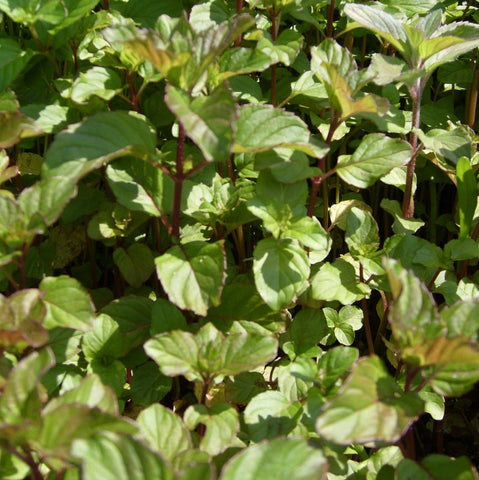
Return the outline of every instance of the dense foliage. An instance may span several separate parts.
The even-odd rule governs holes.
[[[479,82],[479,11],[472,2],[389,0],[359,3],[343,0],[229,0],[0,0],[0,292],[0,479],[170,480],[477,479],[479,420],[474,385],[479,379],[479,221],[475,119]]]

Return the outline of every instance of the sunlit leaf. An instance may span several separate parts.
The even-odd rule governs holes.
[[[295,241],[288,239],[277,240],[273,238],[260,240],[254,251],[253,271],[257,289],[264,301],[275,311],[288,306],[304,287],[310,271],[308,258],[305,251]]]
[[[222,241],[211,244],[197,241],[180,246],[171,247],[167,252],[155,259],[157,274],[170,300],[180,308],[192,310],[199,315],[205,316],[209,307],[219,305],[221,293],[224,285],[225,253]]]
[[[232,458],[223,469],[220,480],[253,480],[259,478],[263,480],[322,480],[327,470],[327,460],[320,451],[309,446],[305,440],[295,439],[276,439],[269,442],[265,442],[249,447]]]
[[[389,172],[394,168],[405,164],[410,160],[412,151],[411,146],[407,143],[401,140],[387,137],[381,134],[371,134],[364,137],[360,144],[352,155],[346,155],[340,156],[337,165],[336,170],[341,179],[353,186],[360,188],[367,188],[377,181],[382,175]]]
[[[234,439],[239,428],[239,422],[238,413],[234,407],[226,403],[222,402],[208,408],[200,404],[190,406],[185,412],[184,417],[184,422],[190,430],[194,430],[200,423],[206,426],[206,431],[200,442],[199,448],[213,456],[218,455],[226,449]]]
[[[396,442],[423,411],[423,402],[415,392],[404,393],[390,375],[379,357],[374,356],[361,359],[353,369],[351,376],[338,394],[329,402],[325,404],[316,422],[316,430],[320,435],[328,440],[339,444],[348,445],[352,442],[363,443],[378,441]]]

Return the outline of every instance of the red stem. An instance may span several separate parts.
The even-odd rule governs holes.
[[[243,7],[243,0],[236,0],[236,13],[240,13],[242,11]],[[236,47],[240,47],[242,39],[242,37],[243,36],[239,35],[235,42],[235,45]]]
[[[330,172],[326,172],[328,173],[313,178],[311,179],[312,183],[312,187],[309,199],[307,215],[311,217],[313,216],[315,204],[319,189],[320,185],[326,177],[330,175]],[[335,131],[339,125],[338,116],[333,110],[331,113],[330,126],[329,130],[328,135],[325,142],[328,146],[331,144],[333,136]],[[326,161],[326,156],[321,157],[323,158],[318,159],[318,168],[323,172],[324,172]]]
[[[103,0],[103,8],[104,10],[108,10],[109,8],[109,0]]]
[[[327,36],[330,38],[334,37],[333,36],[333,20],[334,14],[335,0],[330,0],[330,4],[328,8],[328,15],[327,32]]]
[[[374,345],[371,328],[369,320],[369,314],[366,299],[362,297],[361,302],[361,306],[363,313],[364,323],[369,353],[369,355],[374,355],[375,351],[374,350]],[[360,282],[364,282],[364,274],[363,267],[362,263],[359,263],[359,270]]]
[[[414,202],[412,199],[412,188],[415,169],[415,162],[418,151],[417,144],[417,135],[413,130],[420,127],[420,105],[422,90],[421,79],[418,79],[410,90],[411,96],[413,100],[412,125],[412,129],[409,142],[412,148],[412,153],[411,158],[407,166],[407,173],[405,189],[402,210],[403,218],[412,218],[414,215]]]
[[[138,96],[134,85],[135,74],[134,72],[130,72],[127,76],[127,80],[129,89],[130,98],[130,102],[134,111],[138,113],[140,113],[139,102]]]
[[[176,174],[174,178],[175,183],[173,212],[172,225],[172,234],[179,239],[180,236],[180,221],[181,205],[182,187],[184,179],[183,169],[184,167],[184,156],[185,134],[185,130],[180,121],[179,126],[176,162]]]
[[[271,102],[273,106],[276,106],[277,101],[276,98],[276,85],[277,81],[276,68],[276,63],[271,68]],[[275,4],[273,1],[272,13],[271,11],[272,29],[272,38],[274,44],[277,37],[277,27],[276,23],[277,15]]]

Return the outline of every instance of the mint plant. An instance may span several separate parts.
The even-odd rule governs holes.
[[[373,4],[287,0],[159,0],[0,0],[2,23],[0,47],[0,477],[7,479],[234,479],[477,478],[475,393],[479,379],[479,228],[476,136],[478,11],[472,2],[377,2]]]

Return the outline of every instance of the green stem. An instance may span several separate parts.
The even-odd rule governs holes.
[[[180,121],[179,123],[179,127],[176,162],[176,174],[174,178],[175,183],[172,225],[172,234],[179,239],[180,235],[180,223],[181,203],[182,189],[184,178],[183,170],[184,166],[184,157],[185,135],[185,130]]]

